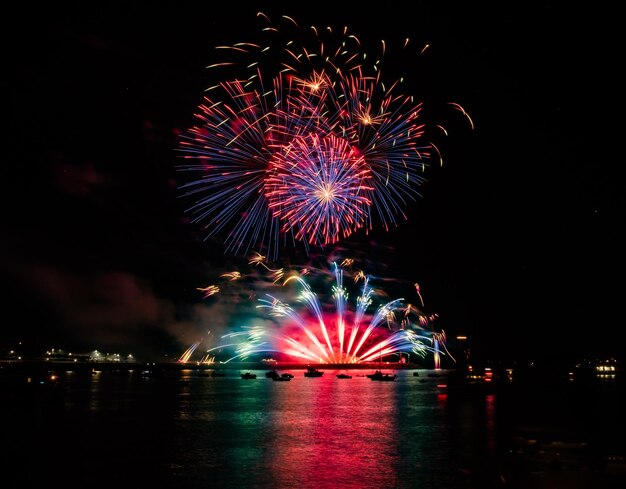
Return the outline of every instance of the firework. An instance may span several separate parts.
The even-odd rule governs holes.
[[[453,361],[457,361],[452,356],[447,349],[446,344],[446,336],[444,331],[433,333],[432,337],[433,341],[434,353],[433,357],[434,359],[434,368],[438,370],[441,368],[441,353],[442,349],[451,357]]]
[[[421,105],[400,91],[402,80],[385,80],[381,72],[386,45],[381,42],[378,59],[364,51],[358,38],[344,29],[301,29],[292,18],[282,17],[277,25],[260,13],[267,25],[260,34],[268,37],[257,43],[241,43],[219,47],[219,53],[229,53],[226,61],[214,63],[209,67],[222,70],[226,77],[211,89],[196,113],[197,124],[182,133],[179,150],[185,162],[177,168],[189,178],[181,185],[182,197],[194,200],[188,211],[194,223],[203,223],[208,237],[225,235],[226,250],[236,253],[254,248],[264,250],[275,260],[281,244],[291,243],[305,247],[332,245],[361,229],[367,232],[377,226],[386,230],[408,216],[404,212],[409,202],[416,199],[433,146],[424,140],[424,125],[420,119]]]
[[[201,341],[196,341],[198,342],[195,342],[181,355],[177,361],[179,363],[186,363],[190,361],[190,359],[195,351],[198,347],[200,345]]]
[[[204,294],[204,298],[207,298],[218,293],[219,293],[220,289],[218,286],[213,285],[209,285],[209,286],[201,288],[197,288],[196,290],[202,291]]]
[[[355,364],[376,361],[385,357],[406,353],[424,357],[429,353],[442,354],[440,346],[446,337],[433,333],[430,327],[437,315],[428,315],[400,298],[378,305],[375,311],[370,311],[375,302],[374,291],[370,284],[370,278],[358,270],[357,275],[363,276],[362,283],[352,308],[348,289],[344,285],[344,269],[332,262],[333,284],[331,288],[334,310],[323,304],[305,276],[300,273],[293,273],[282,282],[281,290],[288,292],[296,291],[295,300],[290,303],[270,293],[258,300],[257,308],[273,321],[274,326],[263,325],[244,326],[223,336],[221,343],[206,353],[219,350],[232,352],[226,361],[241,360],[258,355],[268,353],[302,362]],[[436,339],[438,346],[433,346]]]

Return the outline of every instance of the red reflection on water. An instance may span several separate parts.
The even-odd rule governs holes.
[[[396,407],[396,391],[393,383],[374,382],[363,376],[353,375],[353,379],[339,380],[335,377],[339,371],[327,370],[322,378],[304,378],[299,375],[289,383],[279,386],[288,388],[276,389],[276,401],[292,407],[284,418],[275,423],[277,442],[274,448],[273,479],[278,486],[303,488],[302,481],[315,481],[316,489],[331,488],[363,488],[365,482],[367,487],[393,487],[395,479],[394,461],[398,460],[398,431]]]
[[[485,397],[485,427],[487,447],[494,455],[497,447],[496,432],[496,412],[495,395],[491,394]]]

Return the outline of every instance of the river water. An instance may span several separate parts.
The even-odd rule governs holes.
[[[446,380],[429,370],[399,370],[394,382],[375,382],[366,377],[367,370],[350,371],[352,379],[337,379],[335,370],[326,370],[321,378],[308,378],[296,369],[293,380],[281,383],[265,377],[263,370],[252,371],[258,378],[244,381],[237,370],[225,371],[225,377],[201,376],[194,370],[169,372],[164,378],[143,377],[138,370],[123,376],[104,371],[93,375],[65,372],[59,374],[60,395],[50,398],[9,399],[0,406],[4,469],[0,486],[7,488],[57,487],[60,482],[64,487],[185,488],[287,488],[310,489],[560,487],[624,487],[624,433],[622,384],[615,380],[580,384],[526,385],[492,393],[464,394],[447,393],[436,386]],[[542,434],[555,438],[551,453],[529,448],[533,438]],[[584,445],[585,456],[568,452]]]

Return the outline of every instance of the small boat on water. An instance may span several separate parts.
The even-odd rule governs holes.
[[[265,372],[265,376],[274,380],[289,380],[294,377],[293,374],[289,373],[284,373],[280,374],[276,369]]]
[[[377,370],[372,374],[367,374],[366,376],[372,380],[379,381],[393,381],[397,378],[396,374],[386,373],[381,372],[383,371]]]
[[[352,377],[351,375],[345,373],[341,373],[336,375],[336,377],[339,379],[351,379]]]
[[[275,381],[290,381],[293,376],[289,374],[282,374],[271,378]]]
[[[241,378],[245,380],[250,379],[256,379],[256,374],[250,373],[251,372],[241,373]]]
[[[305,377],[320,377],[325,373],[312,367],[308,367],[304,374]]]
[[[382,375],[382,373],[380,370],[376,370],[375,372],[370,374],[366,374],[366,378],[367,377],[371,379],[378,377]]]
[[[278,377],[280,377],[280,375],[275,369],[265,372],[265,374],[266,378],[270,378],[275,379]]]

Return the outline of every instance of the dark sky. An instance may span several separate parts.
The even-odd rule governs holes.
[[[618,337],[622,323],[625,211],[621,163],[614,146],[622,86],[617,77],[623,55],[616,44],[615,12],[599,12],[547,2],[504,4],[492,9],[473,2],[384,2],[385,8],[364,7],[365,3],[316,2],[314,8],[276,2],[223,4],[192,2],[133,2],[97,5],[67,2],[43,10],[30,8],[7,17],[14,30],[3,33],[6,129],[1,252],[5,320],[0,335],[2,350],[20,340],[33,348],[115,349],[150,356],[175,355],[221,320],[226,323],[246,294],[204,300],[197,288],[218,282],[220,274],[236,269],[251,276],[259,272],[244,256],[230,256],[218,239],[204,242],[202,230],[188,221],[177,187],[177,134],[196,123],[193,116],[206,88],[214,81],[206,68],[215,56],[214,46],[252,39],[260,33],[256,12],[292,15],[302,25],[346,26],[366,41],[410,39],[417,46],[430,45],[424,56],[391,58],[390,65],[407,76],[407,89],[424,102],[429,119],[445,121],[449,136],[436,140],[445,164],[430,166],[418,200],[407,207],[408,220],[384,233],[356,234],[340,244],[343,253],[364,261],[364,268],[408,286],[419,282],[426,309],[439,315],[437,326],[449,335],[469,334],[476,350],[490,357],[519,358],[623,354]],[[282,260],[295,267],[340,251],[313,249],[310,257],[287,250]],[[449,101],[461,104],[475,124],[473,129],[459,111],[450,110]]]

